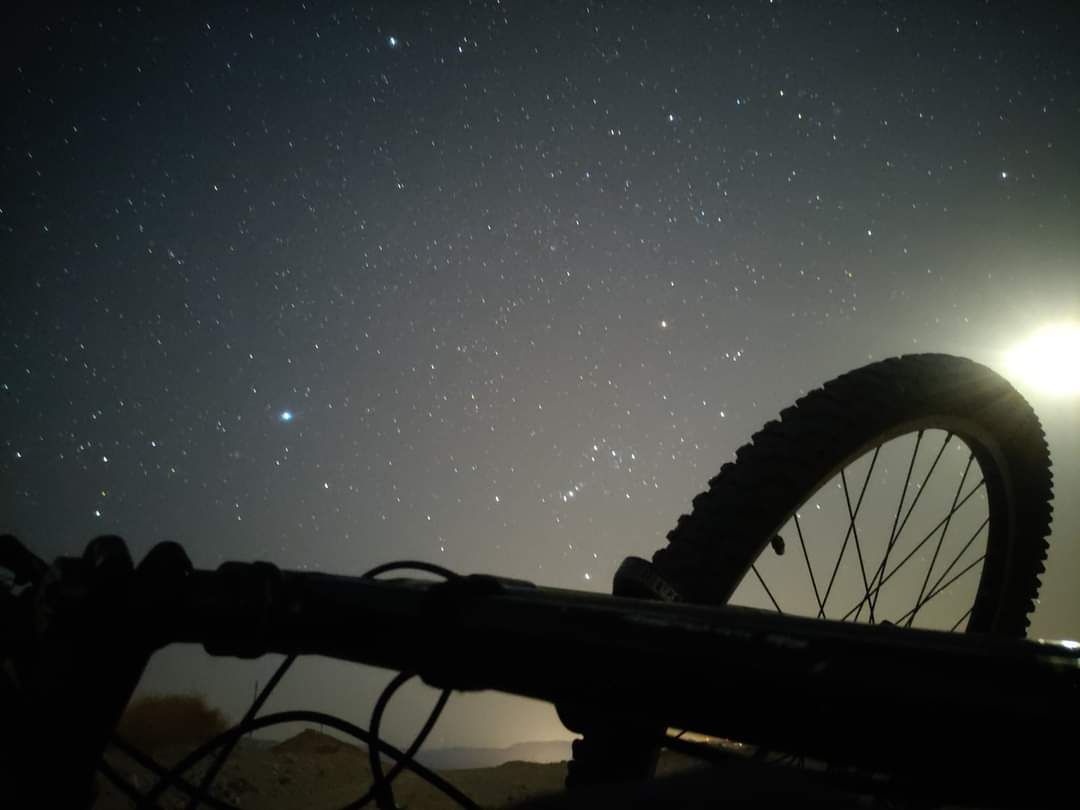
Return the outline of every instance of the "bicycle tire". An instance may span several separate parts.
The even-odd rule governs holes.
[[[918,354],[886,359],[843,374],[807,394],[763,427],[709,483],[708,489],[693,498],[691,513],[683,515],[667,537],[668,544],[653,555],[650,573],[616,577],[616,593],[725,604],[756,560],[796,510],[852,462],[887,441],[918,430],[944,429],[967,444],[982,471],[989,513],[985,558],[966,630],[1020,636],[1025,634],[1043,574],[1051,514],[1052,484],[1049,454],[1042,428],[1032,408],[1006,380],[988,368],[968,359],[942,354]]]

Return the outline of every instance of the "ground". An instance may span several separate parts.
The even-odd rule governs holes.
[[[216,780],[213,794],[245,810],[284,810],[288,808],[340,808],[359,797],[372,782],[366,750],[310,729],[274,747],[242,743],[230,758]],[[566,772],[566,763],[509,762],[493,768],[444,771],[441,775],[483,807],[498,808],[561,790]],[[412,773],[405,773],[394,783],[395,798],[399,807],[431,810],[459,806]],[[107,759],[145,792],[153,782],[150,773],[120,754],[110,754]],[[102,777],[101,792],[94,810],[118,810],[135,806]],[[165,808],[183,808],[187,802],[179,792],[170,792],[162,803]],[[155,752],[158,761],[175,762],[184,752],[175,749]],[[664,762],[665,770],[678,763]]]

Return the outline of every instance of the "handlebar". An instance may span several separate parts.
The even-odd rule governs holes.
[[[138,569],[119,561],[114,543],[111,552],[57,561],[24,608],[33,614],[33,632],[18,635],[5,628],[4,645],[22,682],[22,720],[38,722],[40,710],[61,721],[76,701],[56,702],[59,681],[27,687],[25,678],[42,674],[64,644],[66,665],[80,665],[91,689],[111,688],[109,706],[91,717],[83,710],[77,721],[115,724],[151,652],[170,643],[201,643],[210,654],[251,658],[270,653],[319,655],[418,674],[431,686],[461,690],[493,689],[556,703],[565,718],[584,712],[597,716],[636,715],[657,723],[879,770],[901,769],[913,779],[940,781],[943,799],[951,795],[1031,798],[1032,782],[1069,765],[1074,748],[1034,744],[1080,721],[1080,646],[808,619],[741,608],[671,603],[536,586],[528,582],[484,575],[453,577],[446,581],[362,578],[282,570],[268,563],[225,563],[215,571],[194,569],[174,543],[157,546]],[[101,755],[111,725],[70,751],[71,760]],[[44,761],[54,736],[43,735],[20,759]],[[131,637],[119,637],[120,619],[139,618]]]

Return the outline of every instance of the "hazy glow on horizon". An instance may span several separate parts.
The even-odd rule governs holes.
[[[1019,381],[1041,392],[1057,396],[1080,396],[1080,322],[1062,322],[1044,326],[1006,354],[1005,365],[1009,373]]]

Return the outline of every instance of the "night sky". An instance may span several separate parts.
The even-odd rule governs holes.
[[[494,572],[561,587],[605,590],[624,555],[649,555],[713,474],[762,423],[820,382],[875,359],[916,351],[960,353],[1009,373],[1045,421],[1058,495],[1050,555],[1033,636],[1078,637],[1080,398],[1045,392],[1004,356],[1046,324],[1080,323],[1080,17],[1071,4],[747,2],[715,5],[498,2],[378,8],[313,3],[268,9],[58,11],[6,27],[0,163],[0,523],[47,557],[79,551],[96,533],[121,533],[138,559],[159,539],[181,540],[198,567],[262,557],[285,567],[356,574],[388,559],[422,558],[465,572]],[[547,706],[482,695],[452,701],[432,743],[495,745],[567,735]],[[214,662],[192,647],[159,654],[146,677],[147,689],[201,689],[236,717],[276,662]],[[338,710],[362,725],[388,673],[310,659],[290,673],[272,707]],[[402,742],[431,699],[418,687],[388,717],[390,741]]]

